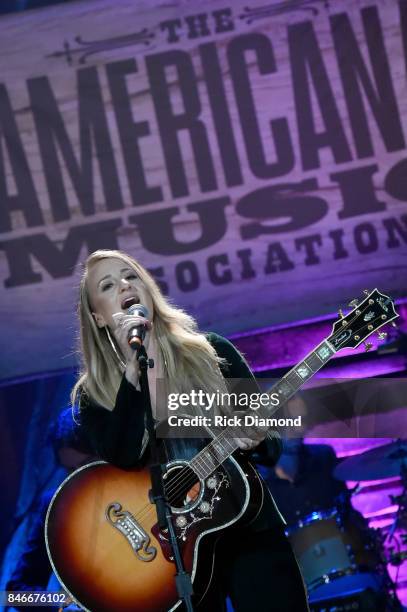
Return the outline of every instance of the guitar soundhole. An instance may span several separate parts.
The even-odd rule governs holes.
[[[185,465],[177,465],[171,467],[168,471],[165,478],[165,490],[171,506],[174,509],[184,510],[193,507],[200,500],[202,487],[198,477],[192,469]]]

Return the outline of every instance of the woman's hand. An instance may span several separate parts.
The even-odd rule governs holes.
[[[262,440],[265,436],[260,440],[254,440],[250,438],[234,438],[234,440],[239,448],[246,451],[251,450],[257,446]]]
[[[128,337],[130,330],[134,327],[144,325],[148,332],[152,327],[152,322],[145,318],[138,315],[127,315],[124,313],[119,312],[112,315],[116,325],[113,331],[116,340],[126,361],[126,369],[125,373],[126,379],[138,389],[139,389],[139,364],[137,358],[137,352],[130,347],[128,341]]]
[[[261,442],[266,438],[268,427],[255,427],[254,425],[245,427],[243,426],[234,429],[239,436],[233,438],[239,448],[246,451],[251,450],[257,446]],[[232,414],[237,415],[242,417],[242,422],[244,422],[244,416],[249,413],[242,411],[237,411]]]

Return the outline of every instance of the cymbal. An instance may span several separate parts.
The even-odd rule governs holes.
[[[362,481],[367,480],[376,480],[401,475],[403,463],[407,470],[407,440],[399,440],[366,451],[360,454],[343,460],[334,470],[334,476],[340,480]]]

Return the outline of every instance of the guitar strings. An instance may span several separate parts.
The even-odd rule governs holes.
[[[171,501],[175,502],[185,488],[185,494],[194,484],[199,483],[201,486],[201,480],[198,475],[190,466],[187,466],[181,470],[178,476],[171,485],[169,485],[167,490],[168,500],[171,506]],[[141,509],[136,517],[139,520],[144,520],[151,512],[155,512],[153,505],[147,505]],[[202,452],[213,446],[215,442],[219,444],[222,440],[222,438],[229,441],[229,438],[225,438],[226,429],[221,432],[221,434],[205,447]],[[211,472],[211,475],[221,464],[220,462]],[[186,478],[185,477],[185,472],[189,472]],[[174,484],[176,481],[176,486],[174,491]]]
[[[364,313],[368,309],[369,305],[368,303],[364,311],[362,308],[361,312],[343,326],[336,332],[331,336],[334,338],[338,336],[351,325],[354,321],[356,319]],[[172,483],[173,486],[180,482],[183,477],[182,471]],[[372,321],[368,322],[363,326],[359,329],[362,330],[380,318],[381,317],[377,317]],[[206,448],[211,447],[218,438],[215,438]],[[227,430],[224,430],[221,435]],[[196,456],[198,457],[201,453]]]
[[[225,439],[225,433],[227,428],[220,433],[218,437],[214,439],[186,466],[180,470],[180,472],[173,482],[169,483],[167,490],[168,500],[170,504],[175,502],[180,495],[182,491],[186,488],[185,494],[194,484],[199,483],[201,486],[201,480],[196,472],[190,467],[191,463],[197,459],[201,453],[213,446],[215,442],[219,444],[222,442],[222,438]],[[135,517],[138,520],[144,520],[154,509],[152,504],[144,506]],[[214,467],[211,473],[212,473],[222,464],[218,464],[218,466]]]
[[[200,482],[200,478],[190,466],[203,452],[209,449],[214,448],[214,444],[221,442],[225,437],[225,433],[228,429],[225,429],[200,452],[188,465],[181,469],[178,475],[168,486],[167,493],[169,503],[176,501],[177,497],[181,495],[182,490],[187,486],[193,486],[196,482]],[[344,331],[359,317],[369,308],[368,302],[364,311],[363,308],[354,318],[350,320],[336,332],[332,333],[332,338],[336,338]],[[138,513],[135,517],[139,520],[144,520],[150,513],[155,511],[152,504],[146,505]],[[378,316],[361,327],[359,331],[366,329],[376,321],[381,319],[381,316]],[[213,469],[212,474],[220,464]],[[384,321],[384,325],[390,321]],[[371,330],[372,333],[376,330]]]
[[[197,476],[191,467],[188,466],[181,470],[179,474],[168,487],[168,499],[171,504],[171,497],[174,502],[181,493],[182,489],[188,485],[189,486],[195,484],[197,480]],[[355,319],[363,314],[364,310],[362,310],[355,318],[350,320],[346,325],[341,327],[338,332],[336,332],[331,336],[334,338],[340,335],[348,327],[353,323]],[[227,430],[226,429],[206,447],[205,447],[204,451],[215,444],[215,442],[219,442]],[[139,517],[147,510],[147,514],[154,509],[151,506],[147,505],[142,509],[140,510]],[[380,318],[381,317],[377,317],[360,328],[362,330],[367,327]],[[366,311],[369,304],[367,304]],[[216,467],[212,470],[215,471]],[[197,457],[201,454],[200,452]],[[199,483],[199,476],[198,481]]]
[[[196,476],[192,468],[188,467],[188,468],[183,469],[177,477],[168,488],[168,498],[171,503],[171,496],[176,501],[177,496],[181,494],[182,488],[196,483]],[[360,314],[356,315],[356,317],[352,319],[345,325],[340,328],[338,332],[336,332],[331,336],[334,338],[338,336],[353,323],[355,319],[363,314],[364,310],[361,310]],[[360,328],[361,331],[379,319],[379,317],[377,317]],[[224,430],[220,436],[211,442],[206,448],[213,446],[214,443],[219,440],[226,430]],[[189,475],[185,477],[185,472],[189,472]],[[147,505],[145,509],[149,508]],[[212,470],[215,471],[216,467]],[[369,304],[367,304],[366,310]]]

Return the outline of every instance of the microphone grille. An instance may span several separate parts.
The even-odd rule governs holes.
[[[141,304],[133,304],[128,308],[127,313],[130,315],[136,315],[141,316],[148,319],[149,313],[148,309],[143,305]]]

